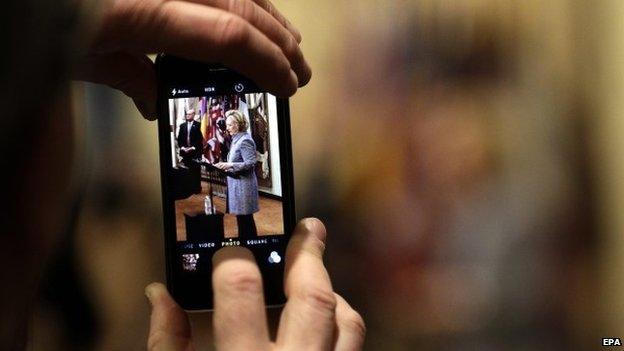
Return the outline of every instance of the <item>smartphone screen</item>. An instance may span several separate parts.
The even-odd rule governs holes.
[[[157,63],[159,83],[159,137],[168,287],[179,304],[187,310],[212,310],[212,255],[225,246],[244,246],[253,252],[263,277],[264,292],[267,306],[285,303],[282,284],[285,249],[294,224],[294,207],[292,183],[292,168],[288,101],[262,91],[251,81],[221,66],[196,63],[168,56],[159,56]]]

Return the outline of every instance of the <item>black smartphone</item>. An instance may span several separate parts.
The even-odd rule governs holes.
[[[292,160],[288,100],[276,97],[262,90],[250,80],[221,65],[200,63],[166,55],[158,55],[156,62],[158,81],[158,124],[167,279],[168,288],[175,300],[186,310],[211,310],[213,306],[213,295],[211,283],[213,253],[226,246],[244,246],[253,252],[262,275],[266,306],[277,306],[284,303],[283,278],[285,250],[295,223]]]

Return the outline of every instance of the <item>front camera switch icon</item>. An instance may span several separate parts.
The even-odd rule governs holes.
[[[280,255],[275,251],[272,251],[268,259],[269,263],[280,263],[282,259]]]

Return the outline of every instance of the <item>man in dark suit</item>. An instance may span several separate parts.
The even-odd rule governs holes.
[[[202,154],[203,142],[203,136],[200,130],[200,124],[194,120],[195,111],[192,109],[186,111],[185,117],[187,121],[180,126],[177,140],[180,152],[180,156],[185,166],[190,168],[194,166],[193,159],[200,159]]]

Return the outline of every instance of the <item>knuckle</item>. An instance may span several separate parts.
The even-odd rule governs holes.
[[[234,294],[258,294],[262,293],[262,281],[260,276],[257,272],[253,272],[250,270],[240,270],[240,271],[229,273],[224,279],[223,283],[228,291]]]
[[[120,49],[133,44],[142,40],[144,36],[143,32],[150,29],[154,21],[152,20],[159,10],[162,4],[166,0],[145,0],[143,1],[115,1],[102,13],[102,25],[104,29],[98,33],[95,44],[96,49],[104,51],[111,51]]]
[[[286,80],[290,75],[291,66],[289,61],[286,55],[281,47],[274,42],[269,43],[270,47],[272,60],[267,68],[271,70],[275,75],[278,79],[282,79]]]
[[[228,0],[228,7],[229,11],[238,15],[246,19],[251,20],[255,19],[256,13],[256,9],[254,3],[249,0]]]
[[[287,27],[289,23],[289,22],[278,10],[269,0],[266,0],[264,8],[268,13],[284,26]]]
[[[332,315],[334,315],[337,303],[336,298],[334,294],[331,290],[317,287],[313,288],[301,289],[299,297],[302,302],[310,307],[314,310]]]
[[[219,21],[218,29],[219,33],[218,38],[218,44],[224,48],[230,48],[234,49],[243,46],[248,42],[250,33],[245,21],[233,14],[224,14]]]
[[[299,59],[301,54],[298,43],[296,42],[295,38],[290,35],[288,35],[285,40],[283,44],[282,43],[284,53],[286,56],[292,59]]]
[[[272,3],[268,0],[266,0],[265,4],[265,8],[267,12],[271,15],[275,17],[277,12],[275,8]]]
[[[150,35],[158,42],[165,37],[164,33],[170,32],[174,31],[180,17],[178,13],[178,8],[170,1],[161,1],[159,4],[147,18],[151,18],[150,23],[145,32],[145,35]]]

